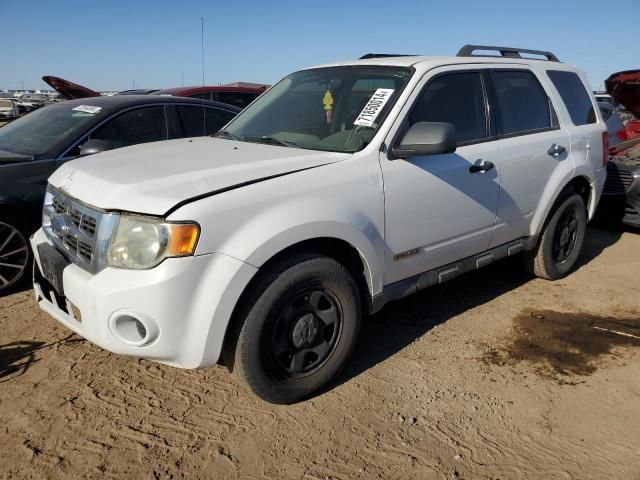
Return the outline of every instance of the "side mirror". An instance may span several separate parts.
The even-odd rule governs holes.
[[[452,153],[456,150],[457,142],[455,128],[452,124],[440,122],[419,122],[412,125],[398,144],[390,148],[389,155],[389,159],[401,159],[421,156]]]
[[[102,140],[96,139],[91,139],[84,143],[81,148],[80,152],[80,156],[84,156],[98,153],[112,149],[114,146],[110,142]]]

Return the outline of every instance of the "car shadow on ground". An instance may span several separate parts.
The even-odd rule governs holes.
[[[70,335],[60,340],[47,344],[41,341],[30,341],[22,340],[0,345],[0,383],[11,380],[24,374],[38,361],[36,354],[39,350],[52,347],[64,343],[74,343],[83,341],[80,337],[75,337],[75,333]]]
[[[450,319],[513,290],[532,280],[532,276],[525,271],[521,256],[501,260],[490,266],[461,276],[447,283],[431,287],[406,298],[388,304],[379,312],[363,321],[359,340],[353,355],[345,371],[331,388],[338,386],[361,374],[395,354],[434,328]],[[617,242],[625,229],[610,230],[589,227],[584,245],[576,267],[581,268],[599,255],[607,248]]]
[[[34,341],[17,341],[0,346],[0,383],[14,377],[20,376],[24,373],[37,361],[35,355],[37,351],[43,347],[44,342]]]

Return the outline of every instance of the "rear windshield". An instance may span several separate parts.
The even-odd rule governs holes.
[[[71,142],[93,124],[106,116],[103,109],[96,110],[89,102],[85,105],[63,103],[45,107],[35,111],[5,126],[0,129],[0,150],[35,156],[49,152],[52,148],[65,139]]]
[[[13,103],[9,100],[4,100],[0,99],[0,107],[12,107],[13,105]]]

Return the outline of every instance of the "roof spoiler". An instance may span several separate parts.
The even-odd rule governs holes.
[[[561,62],[552,52],[538,50],[524,49],[512,47],[488,46],[484,45],[475,45],[469,44],[462,47],[457,54],[458,57],[489,56],[493,55],[475,55],[472,53],[478,50],[487,51],[494,51],[499,53],[501,57],[512,58],[520,58],[533,59],[528,57],[522,57],[522,54],[536,55],[544,57],[546,60],[554,62]]]

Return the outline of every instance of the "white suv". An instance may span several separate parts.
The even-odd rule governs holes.
[[[554,280],[567,274],[574,265],[584,238],[586,224],[597,206],[605,177],[606,129],[583,74],[575,67],[560,63],[551,53],[506,48],[467,46],[455,57],[366,55],[363,59],[310,68],[289,75],[255,101],[213,138],[184,139],[129,147],[67,163],[52,175],[43,213],[43,226],[31,240],[36,259],[35,290],[39,306],[72,330],[108,350],[185,368],[210,367],[222,361],[245,386],[267,401],[285,403],[301,400],[327,384],[343,367],[356,342],[361,318],[380,309],[385,303],[523,251],[527,268],[540,277]],[[499,52],[493,57],[473,55],[479,49]],[[538,53],[543,59],[522,58]]]

